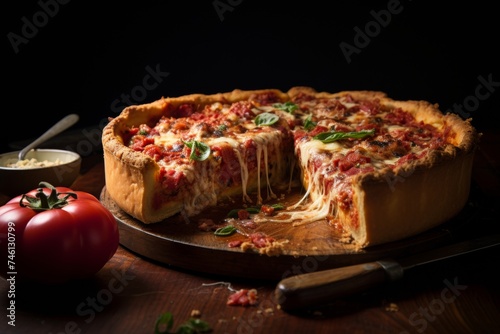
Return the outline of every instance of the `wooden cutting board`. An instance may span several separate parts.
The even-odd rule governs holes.
[[[232,203],[209,210],[198,216],[187,218],[177,215],[155,224],[145,224],[122,211],[109,195],[104,186],[100,197],[101,201],[114,215],[118,223],[120,234],[120,244],[130,250],[149,259],[177,268],[206,274],[267,280],[280,280],[292,275],[333,268],[391,257],[396,258],[432,248],[450,241],[454,229],[464,224],[464,215],[460,215],[451,221],[429,231],[404,240],[371,247],[361,250],[356,250],[352,246],[339,241],[339,233],[325,221],[296,226],[286,223],[277,223],[261,224],[256,228],[238,227],[240,232],[224,237],[214,235],[213,231],[205,231],[199,228],[200,219],[220,220],[231,209],[238,208],[239,203]],[[279,255],[260,254],[256,249],[243,251],[240,247],[228,247],[231,241],[247,241],[249,233],[262,232],[280,242],[285,241],[281,244]]]

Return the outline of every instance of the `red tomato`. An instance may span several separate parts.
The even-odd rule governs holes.
[[[117,223],[110,211],[101,204],[97,198],[86,192],[76,191],[63,187],[54,187],[46,183],[40,183],[41,188],[33,190],[26,194],[15,197],[0,208],[0,249],[2,261],[0,275],[7,278],[12,275],[16,275],[16,279],[46,283],[61,283],[74,279],[80,279],[90,277],[99,271],[116,252],[119,242],[119,235]]]

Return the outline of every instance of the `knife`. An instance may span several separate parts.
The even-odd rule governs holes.
[[[282,310],[288,311],[315,306],[320,306],[339,298],[358,293],[383,284],[401,279],[405,271],[409,269],[449,258],[500,245],[500,234],[496,234],[460,242],[412,255],[396,260],[389,258],[376,261],[292,276],[279,281],[275,290],[275,297]]]

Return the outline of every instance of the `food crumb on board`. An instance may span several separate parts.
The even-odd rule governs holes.
[[[258,294],[256,289],[241,289],[237,291],[232,293],[229,297],[227,301],[227,305],[238,306],[247,306],[256,305],[258,301]]]
[[[227,282],[216,282],[214,283],[204,283],[201,285],[206,286],[225,285],[231,293],[228,298],[226,304],[232,306],[252,306],[257,304],[259,296],[258,295],[257,289],[240,289],[238,290],[231,287],[231,283]],[[195,310],[191,311],[194,312]]]
[[[241,250],[245,251],[254,251],[260,254],[264,254],[268,256],[278,256],[283,254],[284,245],[290,241],[288,240],[284,240],[278,241],[273,238],[268,236],[261,232],[257,232],[252,234],[248,236],[248,240],[243,242],[239,245]]]
[[[273,308],[269,307],[270,308],[267,308],[263,310],[258,310],[258,313],[260,314],[264,313],[262,314],[268,315],[272,315],[274,312]]]
[[[386,305],[385,310],[391,312],[395,312],[399,311],[399,308],[397,304],[393,303],[388,303],[390,304]]]

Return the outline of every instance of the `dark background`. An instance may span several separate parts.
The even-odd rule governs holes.
[[[380,90],[395,99],[427,100],[439,104],[443,111],[453,109],[454,104],[467,105],[466,111],[480,131],[497,129],[499,120],[500,75],[497,64],[500,54],[498,50],[499,15],[491,3],[477,1],[449,6],[427,1],[312,1],[302,2],[250,0],[184,1],[98,2],[42,0],[28,2],[8,2],[3,5],[2,14],[4,28],[2,88],[3,94],[1,151],[13,151],[40,135],[67,113],[79,113],[80,121],[67,132],[79,136],[99,150],[98,133],[109,117],[114,117],[125,105],[150,102],[164,96],[175,96],[192,93],[213,93],[241,89],[278,88],[284,90],[297,85],[305,85],[331,92],[346,90]],[[358,50],[348,60],[340,47],[341,42]],[[399,3],[382,26],[374,16],[390,13],[387,8]],[[361,31],[372,28],[363,46],[355,27]],[[152,69],[162,72],[155,80],[147,77]],[[487,91],[479,77],[493,82]],[[88,146],[75,147],[83,155],[87,154]],[[69,145],[62,135],[64,145]]]

